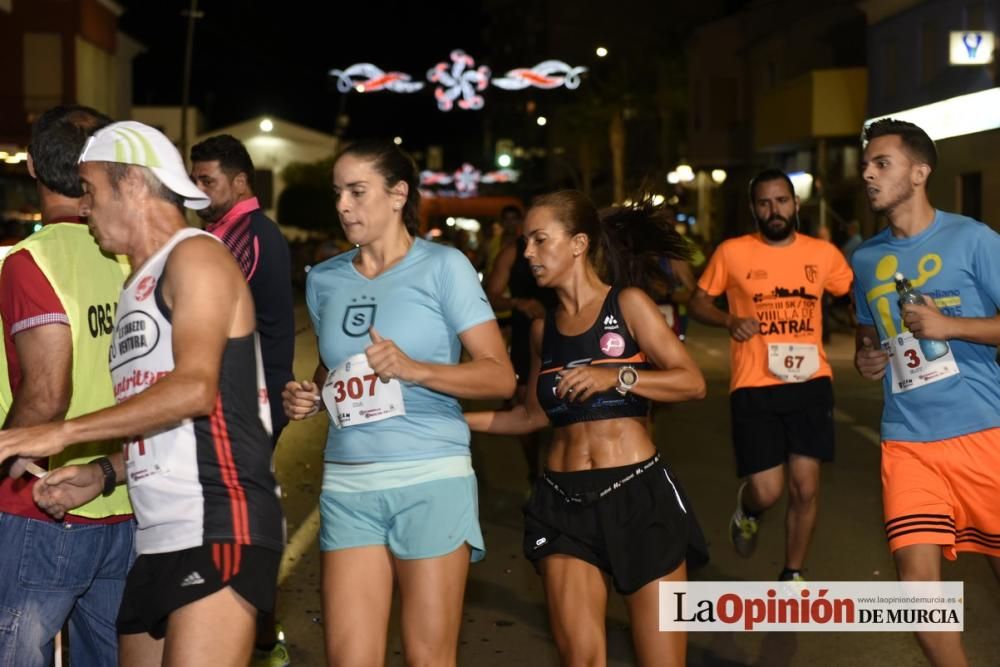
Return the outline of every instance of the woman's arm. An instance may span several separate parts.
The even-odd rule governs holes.
[[[462,399],[478,399],[509,398],[514,392],[516,386],[514,372],[496,321],[489,320],[464,331],[458,336],[472,360],[455,364],[436,364],[415,361],[405,354],[393,341],[382,338],[374,328],[369,331],[373,344],[364,350],[370,366],[383,380],[398,379],[402,381],[415,383],[438,392]]]
[[[638,383],[630,390],[638,395],[658,402],[673,402],[705,398],[706,388],[704,377],[684,346],[670,328],[652,300],[643,291],[630,287],[619,294],[619,304],[628,324],[630,332],[655,369],[638,371]]]
[[[313,416],[323,409],[322,388],[329,371],[320,361],[314,373],[313,381],[289,381],[282,392],[283,408],[286,416],[292,421],[301,420]]]
[[[468,412],[464,415],[472,431],[506,435],[518,435],[530,433],[540,429],[548,424],[548,418],[538,402],[536,389],[541,363],[541,340],[544,327],[544,320],[534,320],[531,326],[531,353],[530,366],[525,403],[504,411],[490,411]]]

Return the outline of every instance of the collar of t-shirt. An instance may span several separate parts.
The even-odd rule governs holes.
[[[81,216],[64,216],[47,221],[45,224],[70,223],[87,224],[86,218]]]
[[[257,197],[251,197],[237,203],[216,222],[206,226],[206,230],[210,233],[216,234],[224,230],[237,220],[249,213],[260,208]]]

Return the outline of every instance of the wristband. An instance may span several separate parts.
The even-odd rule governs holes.
[[[104,477],[102,496],[106,497],[111,495],[115,490],[117,483],[117,477],[112,462],[106,457],[101,457],[92,461],[98,464],[102,470]]]

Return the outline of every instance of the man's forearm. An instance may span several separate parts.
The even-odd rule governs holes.
[[[68,409],[68,401],[64,402],[49,396],[35,396],[18,390],[14,397],[4,425],[5,428],[33,426],[63,419]]]
[[[990,345],[1000,345],[1000,315],[988,318],[949,317],[950,329],[948,339],[958,339],[974,343]]]
[[[172,373],[164,377],[142,392],[117,405],[65,422],[63,433],[66,445],[135,436],[150,431],[177,424],[183,420],[211,414],[217,394],[217,389],[208,388],[201,378],[188,378]]]
[[[730,314],[720,309],[715,306],[711,297],[706,298],[697,294],[688,302],[688,309],[692,317],[701,323],[723,328],[729,328],[730,320]]]

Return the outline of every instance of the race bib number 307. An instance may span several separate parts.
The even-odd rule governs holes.
[[[337,368],[331,370],[324,384],[322,393],[324,402],[335,425],[340,428],[375,422],[405,414],[405,407],[402,395],[402,389],[398,380],[393,379],[386,383],[382,382],[368,364],[365,354],[361,353],[349,358]]]

